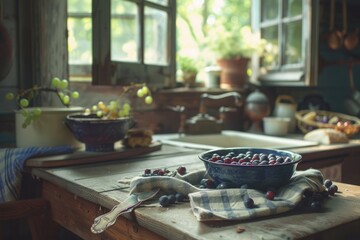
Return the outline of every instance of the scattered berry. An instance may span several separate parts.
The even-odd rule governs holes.
[[[169,197],[166,195],[164,195],[159,198],[159,202],[162,207],[166,207],[170,205]]]
[[[254,207],[254,203],[253,199],[249,197],[245,197],[244,200],[244,206],[247,208],[253,208]]]
[[[199,182],[201,183],[199,184],[205,188],[216,188],[216,185],[214,181],[210,179],[203,179]]]
[[[181,193],[176,193],[175,196],[177,202],[183,202],[185,198],[185,195]]]
[[[275,196],[275,192],[273,191],[267,191],[266,194],[266,198],[269,200],[273,200]]]
[[[328,189],[328,191],[329,195],[334,196],[337,191],[338,191],[338,187],[335,185],[331,185]]]
[[[324,186],[327,188],[328,188],[332,185],[332,181],[330,179],[326,179],[324,182]]]
[[[168,194],[169,204],[174,204],[176,202],[176,198],[174,194],[170,194],[169,196]]]
[[[187,170],[185,166],[181,166],[177,168],[177,172],[181,175],[185,175]]]

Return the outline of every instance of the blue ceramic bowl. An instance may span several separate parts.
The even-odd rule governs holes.
[[[65,123],[75,137],[77,139],[85,144],[85,151],[102,152],[107,152],[114,151],[114,146],[115,142],[121,140],[125,137],[126,133],[133,125],[133,120],[129,117],[125,118],[111,119],[106,120],[98,118],[95,114],[90,114],[76,113],[67,115]]]
[[[246,184],[250,188],[265,190],[269,188],[276,188],[287,184],[296,169],[297,165],[301,161],[302,156],[293,152],[274,149],[260,148],[225,148],[221,149],[211,150],[200,154],[199,159],[203,162],[210,177],[214,180],[216,184],[225,183],[230,187],[240,187]],[[240,165],[220,163],[209,161],[215,153],[223,157],[232,151],[236,155],[247,152],[250,151],[254,154],[258,154],[262,153],[267,155],[272,154],[285,158],[290,156],[291,162],[274,165]]]

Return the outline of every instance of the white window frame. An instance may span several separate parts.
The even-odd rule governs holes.
[[[317,81],[318,65],[318,38],[319,28],[318,24],[319,20],[319,0],[302,0],[303,4],[303,10],[301,16],[296,16],[292,18],[284,17],[283,10],[287,0],[279,0],[279,9],[280,15],[278,19],[274,20],[279,30],[279,36],[278,34],[280,51],[279,67],[268,72],[264,73],[260,73],[260,61],[255,55],[252,68],[253,72],[252,81],[263,85],[310,86],[315,86]],[[302,61],[297,64],[283,64],[284,54],[285,34],[282,26],[290,21],[302,19]],[[255,32],[261,32],[261,28],[275,23],[265,22],[261,22],[261,0],[252,0],[252,26]]]

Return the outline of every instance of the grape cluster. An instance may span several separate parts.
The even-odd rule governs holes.
[[[31,101],[38,95],[42,92],[47,92],[56,94],[60,101],[64,106],[69,107],[73,99],[78,99],[80,94],[76,91],[71,91],[68,89],[69,83],[66,79],[61,80],[56,77],[51,80],[51,86],[49,87],[34,86],[21,92],[16,95],[14,93],[10,92],[5,95],[6,100],[10,101],[16,98],[17,104],[21,111],[21,113],[25,119],[22,126],[25,128],[29,125],[34,121],[40,117],[41,113],[41,108],[26,109],[29,107]]]
[[[109,103],[105,103],[101,101],[91,107],[86,109],[85,112],[87,114],[96,114],[98,118],[107,119],[114,119],[123,117],[127,117],[131,115],[132,108],[129,100],[124,97],[125,94],[129,94],[132,90],[137,89],[136,96],[140,98],[144,98],[144,102],[147,104],[150,104],[154,101],[151,95],[151,91],[149,89],[145,84],[140,86],[135,84],[133,85],[124,87],[124,90],[118,99],[110,101]]]

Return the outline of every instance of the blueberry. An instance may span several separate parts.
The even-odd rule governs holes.
[[[248,197],[244,197],[244,206],[247,208],[253,208],[254,206],[254,202],[252,198]]]
[[[326,179],[325,181],[324,179],[324,185],[327,189],[328,188],[332,185],[332,181],[330,179]]]
[[[329,195],[334,196],[338,189],[339,188],[335,185],[331,185],[328,189]]]
[[[159,202],[162,207],[165,207],[170,205],[169,199],[167,195],[164,195],[159,198]]]
[[[169,196],[168,194],[169,204],[174,204],[176,202],[176,198],[174,194],[170,194]]]
[[[215,184],[213,180],[209,179],[203,179],[200,181],[200,185],[204,186],[206,188],[215,188]]]
[[[175,196],[177,202],[183,202],[185,198],[185,195],[181,193],[176,193]]]

